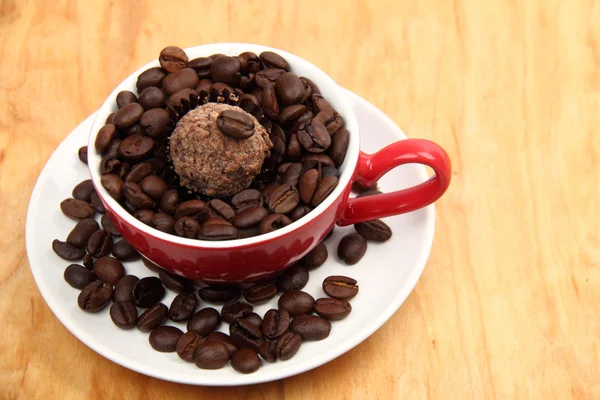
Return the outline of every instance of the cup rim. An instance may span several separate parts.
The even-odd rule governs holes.
[[[327,198],[307,215],[287,226],[272,232],[248,238],[219,241],[211,241],[185,238],[163,232],[141,222],[128,212],[124,207],[111,197],[101,184],[99,168],[101,157],[95,150],[95,140],[99,129],[103,126],[108,115],[116,109],[115,98],[122,89],[134,91],[138,75],[149,68],[160,66],[157,58],[146,64],[119,83],[106,99],[98,111],[91,127],[88,142],[88,168],[98,195],[116,215],[142,233],[164,241],[193,248],[205,248],[220,249],[245,247],[275,240],[294,232],[323,214],[344,192],[354,174],[359,155],[360,140],[356,115],[349,100],[344,95],[341,89],[330,76],[313,64],[298,56],[280,49],[251,43],[213,43],[183,49],[190,58],[205,57],[219,52],[228,55],[236,55],[247,50],[259,54],[265,51],[272,51],[281,55],[289,62],[292,72],[302,70],[301,76],[305,76],[315,82],[321,92],[343,118],[350,137],[345,159],[340,169],[339,184]]]

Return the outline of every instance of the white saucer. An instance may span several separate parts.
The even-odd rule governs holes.
[[[184,362],[174,353],[160,353],[153,350],[148,343],[148,334],[136,330],[122,331],[111,322],[107,308],[97,314],[87,314],[77,307],[78,291],[69,286],[63,279],[63,271],[70,262],[60,259],[51,249],[52,239],[65,240],[75,223],[60,212],[59,203],[70,196],[74,185],[90,177],[86,167],[77,157],[77,149],[86,144],[94,114],[84,121],[60,144],[43,169],[33,191],[28,211],[26,229],[27,251],[32,272],[40,292],[53,312],[68,330],[93,350],[120,365],[143,374],[170,381],[198,385],[222,386],[251,384],[281,379],[313,369],[343,354],[359,344],[385,323],[406,299],[420,277],[429,255],[434,233],[434,206],[386,220],[395,233],[390,241],[380,244],[370,243],[366,255],[356,266],[346,266],[338,261],[336,253],[337,245],[342,236],[353,231],[353,227],[337,228],[327,243],[329,258],[325,265],[310,273],[310,281],[304,289],[316,298],[325,296],[321,288],[322,280],[329,275],[346,275],[359,280],[360,292],[351,302],[354,310],[345,320],[334,322],[330,337],[321,341],[304,343],[293,359],[274,363],[263,362],[262,368],[250,375],[239,374],[229,366],[215,371],[198,369],[194,364]],[[382,112],[359,96],[347,91],[357,115],[362,141],[361,148],[367,152],[374,152],[388,144],[406,137],[400,129]],[[388,173],[379,183],[385,192],[415,185],[428,179],[425,167],[416,165],[406,165]],[[154,275],[139,261],[125,263],[126,272],[140,277]],[[269,308],[276,308],[278,296],[269,303],[255,307],[255,312],[262,316]],[[162,303],[169,305],[174,296],[170,290]],[[201,307],[211,306],[220,310],[220,306],[201,302]],[[169,323],[185,330],[185,324]],[[222,323],[221,330],[227,331],[227,323]]]

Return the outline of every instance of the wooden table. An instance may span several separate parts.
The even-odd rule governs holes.
[[[600,1],[527,0],[299,1],[227,1],[143,3],[139,1],[67,2],[3,0],[0,4],[0,249],[0,398],[80,399],[85,398],[257,398],[452,399],[475,398],[531,399],[600,398],[600,225]],[[243,41],[267,44],[298,54],[322,68],[338,82],[380,107],[410,136],[435,140],[446,148],[454,161],[454,179],[448,193],[438,204],[437,232],[429,263],[414,292],[389,322],[360,346],[316,370],[278,382],[239,388],[200,388],[163,382],[127,370],[94,353],[68,332],[51,313],[34,284],[25,253],[25,217],[30,194],[41,168],[56,146],[84,118],[97,109],[116,84],[170,43],[183,47],[219,41]]]

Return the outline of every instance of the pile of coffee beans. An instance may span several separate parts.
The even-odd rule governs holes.
[[[337,185],[349,140],[349,133],[344,127],[343,119],[320,93],[318,88],[310,79],[292,74],[288,62],[278,54],[267,51],[260,54],[246,52],[234,57],[220,54],[189,60],[184,50],[171,46],[162,50],[159,56],[160,67],[151,68],[140,74],[137,80],[137,93],[122,91],[116,97],[117,111],[109,116],[97,136],[94,149],[103,156],[99,166],[102,176],[101,183],[111,196],[139,220],[161,231],[179,236],[204,240],[226,240],[251,237],[280,229],[303,217],[325,200]],[[253,116],[265,127],[274,145],[260,172],[248,188],[228,198],[211,198],[190,191],[180,184],[169,157],[169,139],[179,119],[192,109],[209,102],[223,103],[237,106]],[[245,134],[243,117],[238,118],[238,113],[226,121],[219,120],[220,128],[242,140]],[[90,215],[92,207],[76,201],[65,206],[74,217]],[[79,151],[81,161],[87,161],[86,153]],[[92,206],[101,206],[98,201],[92,200]]]

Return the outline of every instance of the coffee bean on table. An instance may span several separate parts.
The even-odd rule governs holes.
[[[221,316],[223,320],[229,323],[233,323],[238,319],[252,312],[253,310],[253,306],[247,303],[237,301],[239,302],[230,302],[224,305],[221,310]]]
[[[100,213],[103,214],[107,211],[106,210],[104,206],[97,193],[95,192],[90,194],[90,202],[95,210]]]
[[[150,156],[154,146],[154,141],[150,137],[139,134],[132,134],[124,139],[118,147],[118,155],[124,159],[133,162],[142,160]]]
[[[78,157],[80,160],[82,162],[87,165],[87,146],[83,146],[79,148],[78,153]]]
[[[161,51],[159,57],[159,62],[162,68],[167,72],[172,73],[186,67],[188,63],[188,57],[184,50],[178,47],[174,46],[168,46]]]
[[[139,254],[135,248],[129,243],[124,239],[121,239],[113,244],[112,253],[118,260],[123,261],[131,261],[139,258]]]
[[[124,185],[123,181],[119,176],[112,174],[105,174],[101,176],[101,184],[106,190],[112,198],[119,202],[123,199],[123,186]]]
[[[322,286],[325,293],[329,296],[336,299],[348,300],[354,297],[358,294],[359,287],[355,279],[343,276],[328,276],[323,282]]]
[[[115,127],[121,129],[125,129],[130,127],[136,123],[141,117],[144,112],[143,108],[140,104],[136,103],[131,103],[124,106],[118,110],[115,114],[113,118],[113,123]]]
[[[194,352],[194,362],[199,368],[206,369],[219,369],[225,366],[229,359],[229,352],[227,346],[223,343],[216,341],[205,341],[197,346]]]
[[[244,297],[248,303],[255,304],[262,304],[274,298],[277,293],[277,289],[275,285],[270,283],[259,283],[250,287],[244,291]]]
[[[92,256],[96,258],[102,257],[107,255],[111,252],[113,244],[113,240],[111,235],[103,229],[99,229],[92,234],[88,240],[86,248],[88,253]]]
[[[121,302],[117,302],[112,305],[110,309],[110,316],[114,324],[118,327],[122,329],[130,329],[136,326],[137,318],[137,309],[134,303],[130,301],[125,301]]]
[[[260,59],[267,67],[272,68],[280,68],[286,71],[290,71],[290,66],[288,62],[283,57],[278,54],[274,52],[269,51],[265,51],[259,55]]]
[[[257,313],[253,312],[249,314],[248,314],[241,318],[260,328],[262,324],[262,319]]]
[[[118,281],[114,288],[113,295],[113,302],[133,301],[133,288],[139,280],[139,278],[133,275],[125,275]]]
[[[367,249],[367,243],[364,237],[357,233],[348,234],[342,238],[338,246],[338,255],[340,259],[349,265],[353,265],[360,261],[364,255]]]
[[[284,184],[277,187],[270,192],[268,199],[268,206],[272,212],[282,214],[286,214],[292,211],[298,205],[300,198],[298,192],[295,187],[287,184]]]
[[[73,198],[84,201],[89,202],[90,196],[95,190],[93,183],[90,179],[81,182],[73,188],[72,194]]]
[[[145,71],[139,75],[136,84],[137,92],[140,93],[146,88],[151,86],[160,87],[163,81],[167,74],[162,68],[158,67],[154,67]]]
[[[291,358],[296,354],[300,347],[302,342],[301,336],[295,333],[291,332],[287,332],[280,336],[276,342],[276,353],[279,359],[283,360],[287,360]]]
[[[312,315],[301,315],[293,319],[290,325],[290,331],[299,334],[303,340],[323,340],[329,336],[331,329],[331,324],[327,319]]]
[[[253,135],[255,129],[254,122],[247,113],[233,110],[225,110],[220,113],[217,118],[217,126],[220,132],[227,136],[237,140],[247,139]]]
[[[256,351],[246,348],[242,348],[235,353],[232,358],[231,364],[234,369],[238,372],[246,374],[252,373],[256,371],[260,368],[261,364],[260,359]]]
[[[191,291],[193,286],[190,280],[186,278],[168,272],[162,269],[159,269],[158,272],[159,277],[163,284],[169,289],[177,293],[186,292]]]
[[[70,198],[61,202],[60,206],[63,213],[66,216],[76,220],[79,220],[92,217],[94,213],[94,210],[90,204],[82,200]]]
[[[173,300],[170,306],[169,311],[169,317],[172,321],[176,322],[180,322],[188,320],[193,314],[195,310],[197,304],[197,300],[196,295],[192,292],[184,292],[178,294]]]
[[[154,215],[152,219],[152,225],[158,230],[170,234],[175,232],[174,228],[176,220],[172,215],[164,213],[159,212]]]
[[[79,221],[72,230],[69,234],[66,241],[71,245],[81,249],[85,248],[89,239],[93,233],[99,230],[99,225],[94,219],[90,218],[86,218]]]
[[[116,101],[118,108],[121,108],[128,104],[137,102],[138,99],[134,93],[130,91],[122,91],[118,93],[116,97]]]
[[[270,214],[265,217],[261,220],[259,228],[261,234],[263,234],[275,231],[288,225],[294,222],[290,218],[283,214]]]
[[[305,286],[308,281],[309,277],[308,271],[303,265],[297,264],[287,268],[277,279],[276,285],[279,290],[283,292],[291,291],[300,290]]]
[[[327,248],[323,242],[321,242],[300,260],[303,266],[310,270],[315,269],[319,267],[325,263],[328,258],[328,253]]]
[[[194,332],[186,332],[177,341],[175,349],[179,357],[183,360],[188,362],[192,362],[195,349],[202,343],[206,340],[204,337]]]
[[[259,351],[260,356],[266,361],[269,362],[274,362],[277,360],[276,347],[275,342],[271,341],[264,341],[262,345],[260,346]]]
[[[357,232],[363,236],[366,240],[370,240],[378,242],[384,242],[390,239],[392,235],[392,231],[390,227],[385,223],[378,219],[376,220],[368,221],[355,224],[354,226]]]
[[[233,343],[237,348],[250,348],[256,351],[258,351],[263,342],[262,339],[262,333],[260,329],[247,322],[240,322],[243,320],[237,320],[239,321],[230,325],[230,336]]]
[[[164,93],[157,87],[152,86],[146,88],[140,93],[138,101],[141,106],[146,110],[148,110],[156,108],[160,108],[164,107],[166,99]]]
[[[176,352],[176,345],[178,341],[183,334],[181,330],[175,327],[171,326],[159,326],[150,333],[149,338],[149,342],[153,349],[160,352]]]
[[[133,288],[133,299],[136,306],[143,308],[147,308],[159,302],[165,296],[165,290],[160,279],[156,277],[146,277],[139,280]]]
[[[167,320],[168,316],[168,308],[165,304],[161,303],[156,303],[151,307],[144,311],[139,317],[137,323],[137,327],[140,331],[145,332],[149,332],[153,330],[159,326]]]
[[[334,190],[338,183],[338,178],[334,176],[327,176],[320,180],[315,191],[311,201],[311,204],[316,207],[317,206],[330,195],[330,193]]]
[[[55,239],[52,243],[52,248],[55,253],[60,257],[66,260],[71,261],[79,260],[83,258],[85,254],[85,250],[76,247],[66,242],[63,242],[59,240]]]
[[[78,296],[78,306],[83,310],[87,312],[94,313],[101,310],[110,302],[112,295],[112,285],[103,283],[102,281],[94,281],[85,286]]]
[[[227,303],[238,299],[240,295],[239,289],[234,287],[206,287],[204,288],[200,288],[198,292],[201,299],[207,302],[214,303]]]
[[[174,229],[176,234],[181,237],[189,238],[193,239],[197,238],[200,230],[200,223],[194,218],[185,216],[180,218],[175,222]]]
[[[95,273],[80,265],[76,264],[71,264],[64,270],[64,278],[67,283],[74,288],[81,290],[90,283],[95,281],[97,279]]]
[[[187,324],[187,330],[195,332],[202,336],[206,336],[218,328],[221,322],[221,317],[218,311],[213,308],[208,307],[200,310],[195,314],[192,317]]]
[[[215,331],[211,333],[206,337],[206,341],[216,341],[224,343],[227,347],[229,352],[229,357],[233,356],[238,349],[232,342],[230,336],[222,332],[216,331]]]
[[[109,284],[114,285],[125,275],[125,271],[123,266],[121,262],[114,258],[105,256],[97,259],[94,264],[94,272],[99,279],[104,282]]]
[[[344,300],[329,298],[320,298],[315,301],[314,308],[315,313],[324,318],[330,321],[335,321],[343,319],[349,315],[352,310],[351,304],[348,301]]]
[[[264,336],[270,339],[274,339],[280,336],[288,330],[290,325],[290,314],[284,310],[270,309],[265,315],[261,327],[262,332]]]
[[[297,290],[295,291],[290,291],[285,293],[280,297],[278,302],[278,306],[280,310],[288,312],[290,316],[295,317],[299,315],[309,314],[312,313],[315,301],[313,297],[309,294],[302,291]]]

